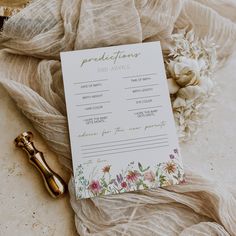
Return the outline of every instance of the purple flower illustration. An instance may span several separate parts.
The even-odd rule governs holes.
[[[119,175],[116,175],[116,177],[119,184],[121,181]]]
[[[178,154],[178,149],[176,149],[178,148],[174,149],[174,153]]]
[[[116,175],[118,183],[121,183],[123,180],[123,178],[121,174],[117,175]]]

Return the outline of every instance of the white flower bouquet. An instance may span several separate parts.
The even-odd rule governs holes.
[[[167,56],[165,56],[165,63],[169,89],[172,103],[173,111],[179,135],[180,141],[187,141],[193,134],[197,132],[204,119],[211,109],[210,102],[214,94],[213,89],[215,84],[213,76],[217,65],[216,46],[210,39],[197,39],[192,31],[187,32],[185,28],[182,30],[178,30],[172,35],[173,43]]]

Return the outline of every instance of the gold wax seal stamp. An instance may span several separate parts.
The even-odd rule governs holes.
[[[16,146],[21,148],[28,153],[30,163],[34,165],[39,171],[41,174],[44,181],[44,183],[48,191],[52,197],[57,198],[64,194],[65,193],[67,188],[65,183],[62,178],[49,167],[44,158],[44,157],[43,153],[37,150],[34,145],[32,141],[34,135],[30,132],[25,132],[21,134],[15,139],[15,142]]]

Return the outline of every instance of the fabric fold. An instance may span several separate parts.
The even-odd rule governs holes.
[[[236,213],[230,209],[235,209],[236,205],[236,196],[229,191],[226,186],[217,185],[214,181],[207,180],[187,170],[187,175],[186,184],[168,187],[164,189],[152,190],[102,197],[76,201],[75,198],[73,179],[70,182],[69,187],[71,198],[71,204],[76,214],[77,224],[77,230],[83,235],[117,235],[155,235],[196,235],[225,235],[235,235],[236,230],[235,225]]]

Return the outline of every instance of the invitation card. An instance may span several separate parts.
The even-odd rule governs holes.
[[[132,191],[155,188],[180,183],[183,179],[184,173],[170,100],[160,42],[147,43],[116,46],[61,53],[62,68],[68,119],[76,192],[77,199],[87,198],[104,195],[121,193]]]

